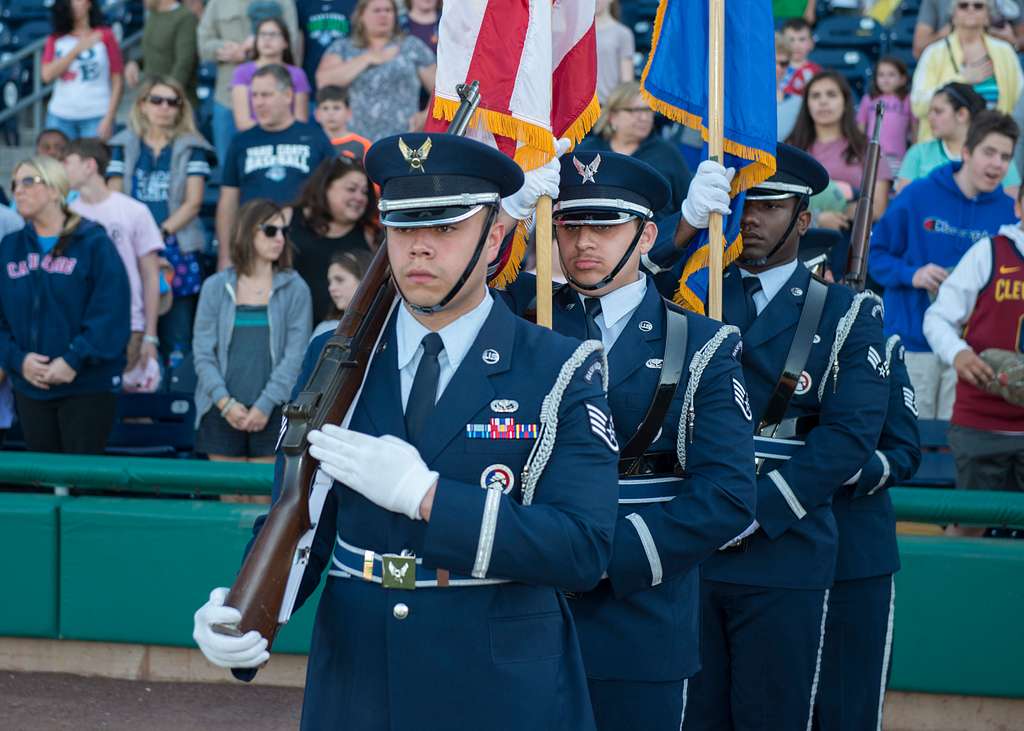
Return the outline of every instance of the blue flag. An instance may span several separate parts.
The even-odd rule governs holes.
[[[776,171],[776,89],[773,16],[770,0],[725,0],[724,57],[724,166],[737,168],[732,191],[735,196],[768,178]],[[660,0],[653,33],[650,55],[641,80],[642,93],[655,110],[682,124],[700,131],[704,140],[708,141],[708,104],[709,0]],[[707,236],[702,236],[692,246],[681,273],[674,301],[703,314],[708,285],[708,261]],[[723,259],[726,266],[743,250],[739,230],[743,196],[733,200],[732,213],[723,223],[726,248]]]

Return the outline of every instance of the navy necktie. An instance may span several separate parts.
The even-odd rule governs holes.
[[[602,340],[602,333],[596,319],[602,312],[600,298],[592,297],[586,297],[584,300],[586,328],[587,332],[586,337],[589,339]]]
[[[763,290],[760,280],[756,275],[742,278],[742,284],[744,289],[746,305],[746,319],[741,331],[745,331],[749,328],[756,318],[758,313],[754,299],[754,295]]]
[[[424,336],[422,343],[424,351],[416,371],[408,400],[405,414],[407,434],[413,443],[417,442],[436,403],[439,377],[440,373],[439,354],[445,347],[439,334],[432,332]]]

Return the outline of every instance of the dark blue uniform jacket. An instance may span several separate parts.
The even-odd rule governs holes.
[[[818,425],[802,437],[803,445],[794,449],[789,459],[767,459],[757,478],[757,519],[761,528],[749,538],[745,552],[718,553],[704,565],[704,578],[756,586],[802,589],[827,589],[833,582],[837,553],[836,525],[831,508],[832,499],[843,483],[867,462],[877,444],[888,404],[889,388],[884,369],[885,348],[881,330],[881,305],[865,296],[854,302],[854,295],[842,285],[829,285],[824,309],[805,369],[808,378],[789,403],[786,418],[817,415]],[[764,412],[786,360],[812,275],[800,264],[786,283],[743,334],[743,370],[756,422]],[[726,322],[742,322],[745,302],[739,269],[729,266],[723,280],[723,314]]]
[[[620,481],[619,511],[608,578],[592,591],[576,595],[570,603],[577,622],[587,673],[590,678],[639,681],[675,681],[695,674],[700,665],[699,626],[699,564],[751,523],[754,501],[752,431],[738,357],[739,339],[735,332],[719,334],[722,324],[686,311],[688,335],[683,376],[657,439],[648,451],[677,455],[677,437],[689,382],[700,383],[691,399],[693,420],[685,440],[685,471]],[[609,352],[609,400],[619,444],[624,446],[638,429],[652,402],[665,355],[666,333],[665,303],[649,279],[645,296]],[[554,295],[553,326],[557,332],[581,339],[586,336],[584,309],[576,292],[566,285]],[[524,311],[535,296],[535,278],[521,275],[507,294],[517,310]],[[692,372],[696,362],[707,359],[700,377]]]
[[[889,377],[889,398],[887,415],[877,448],[863,467],[856,484],[842,487],[833,498],[833,510],[839,533],[839,549],[835,581],[867,578],[895,573],[900,568],[895,529],[895,516],[888,488],[914,476],[921,459],[915,397],[904,360],[904,349],[897,335],[892,335],[886,343],[886,360]]]
[[[392,729],[593,729],[591,710],[573,621],[561,589],[584,592],[598,583],[609,561],[616,506],[616,452],[593,422],[594,409],[607,416],[600,352],[583,358],[576,369],[565,367],[581,344],[516,318],[499,299],[436,406],[418,448],[426,464],[441,474],[429,523],[387,511],[336,482],[326,503],[299,598],[300,604],[315,588],[325,567],[330,571],[317,614],[309,660],[302,729]],[[370,435],[390,434],[406,439],[392,317],[373,361],[350,426]],[[512,418],[521,425],[540,424],[541,406],[562,370],[565,388],[557,413],[557,436],[529,507],[523,504],[524,467],[537,439],[470,438],[497,418]],[[391,590],[360,576],[366,553],[415,553],[417,580],[436,579],[435,568],[450,570],[450,586]],[[306,381],[329,334],[311,343],[298,384]],[[507,493],[482,486],[502,468],[514,478]],[[516,412],[495,411],[496,400],[516,400]],[[489,549],[489,562],[485,573],[474,575],[474,568]],[[404,620],[395,611],[398,602],[409,608]]]

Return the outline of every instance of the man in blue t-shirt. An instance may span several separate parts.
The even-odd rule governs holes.
[[[293,90],[290,73],[282,65],[272,64],[259,68],[252,80],[251,95],[257,126],[236,135],[232,141],[224,162],[223,175],[216,215],[216,231],[218,242],[218,270],[228,267],[230,233],[240,205],[257,198],[266,198],[286,206],[296,198],[303,183],[322,161],[335,156],[334,147],[317,124],[296,121],[292,110]]]
[[[315,82],[316,73],[320,60],[328,46],[336,39],[348,35],[350,31],[352,14],[356,4],[355,0],[297,0],[296,5],[299,27],[304,39],[303,68],[310,82]]]

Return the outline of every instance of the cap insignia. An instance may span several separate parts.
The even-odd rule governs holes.
[[[574,156],[573,162],[577,171],[581,176],[583,183],[591,182],[596,184],[595,176],[601,163],[601,157],[598,153],[589,165],[585,165]]]
[[[411,169],[421,172],[425,172],[423,163],[428,159],[432,145],[432,140],[428,137],[418,149],[414,151],[406,144],[402,138],[399,138],[398,145],[401,153],[404,159],[409,165]]]

